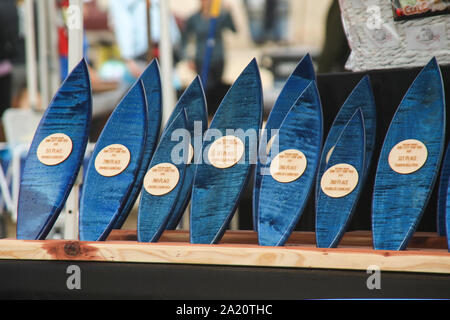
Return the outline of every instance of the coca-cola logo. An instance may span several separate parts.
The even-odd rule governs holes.
[[[426,1],[422,1],[424,2],[420,2],[413,6],[409,5],[406,5],[403,10],[403,13],[406,15],[412,15],[424,13],[430,10],[430,7],[428,2]]]
[[[434,15],[449,14],[450,12],[450,0],[391,0],[394,13],[394,20],[411,19],[422,16]]]

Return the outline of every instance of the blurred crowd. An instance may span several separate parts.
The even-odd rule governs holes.
[[[84,17],[85,39],[82,51],[89,62],[93,93],[116,92],[118,100],[124,89],[137,78],[152,58],[160,58],[161,25],[160,0],[85,0],[83,9]],[[207,94],[208,104],[213,113],[230,84],[223,80],[227,56],[226,52],[227,48],[223,35],[227,32],[236,33],[238,28],[229,6],[230,1],[224,0],[214,25],[211,24],[211,3],[216,0],[197,0],[195,4],[197,9],[188,16],[181,17],[173,11],[169,19],[169,24],[174,66],[182,62],[192,73],[201,74],[207,64],[207,83],[204,83]],[[8,108],[27,108],[27,100],[24,4],[24,0],[1,0],[0,8],[0,115]],[[245,12],[248,30],[252,42],[249,46],[263,46],[268,43],[275,44],[281,48],[289,44],[289,20],[292,0],[239,0]],[[58,63],[60,82],[66,77],[68,66],[68,48],[67,11],[70,4],[68,0],[54,0],[54,8],[57,17],[54,31],[57,35]],[[330,64],[339,59],[344,61],[346,52],[342,52],[342,31],[339,37],[330,36],[329,51],[335,51],[339,58],[329,55],[331,62],[323,58],[319,61],[323,66],[321,72],[339,70]],[[328,20],[328,34],[340,27],[338,0],[332,0]],[[172,85],[178,94],[183,93],[184,85],[175,72]],[[104,100],[110,109],[115,105],[109,100]],[[207,54],[208,43],[213,43],[212,50]],[[90,36],[93,34],[101,34],[101,36]]]

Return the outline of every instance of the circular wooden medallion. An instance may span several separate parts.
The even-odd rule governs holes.
[[[131,155],[127,147],[123,145],[119,144],[112,144],[102,149],[98,154],[95,160],[95,167],[97,172],[101,175],[107,177],[111,177],[116,176],[123,172],[127,167],[130,163]]]
[[[154,166],[148,171],[144,179],[144,189],[150,194],[156,196],[162,196],[167,194],[171,192],[177,185],[179,181],[180,176],[179,171],[176,166],[170,163],[162,163]]]
[[[305,155],[301,151],[293,149],[289,149],[284,151],[280,153],[275,157],[271,163],[270,168],[270,172],[272,177],[277,181],[283,183],[289,183],[294,181],[301,177],[306,169],[307,165],[307,160]]]
[[[218,139],[212,143],[209,149],[208,154],[208,158],[211,165],[215,167],[220,169],[224,169],[232,167],[238,163],[241,159],[244,154],[245,149],[244,144],[238,137],[234,136],[225,136]]]
[[[321,179],[321,188],[324,193],[328,196],[334,198],[339,198],[344,197],[351,193],[355,189],[357,185],[359,180],[359,176],[358,172],[352,165],[343,163],[342,164],[338,164],[331,167],[324,173]]]
[[[38,160],[42,163],[46,165],[51,166],[57,165],[63,162],[68,158],[71,153],[73,148],[73,144],[71,138],[65,134],[61,133],[56,133],[48,136],[42,140],[38,147],[36,152]]]
[[[409,139],[401,142],[394,146],[391,151],[389,155],[388,160],[390,166],[392,170],[400,174],[410,174],[415,172],[421,168],[426,162],[428,157],[428,152],[427,148],[421,141],[413,139]]]

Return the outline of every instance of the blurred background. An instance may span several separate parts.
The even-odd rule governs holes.
[[[70,0],[1,0],[0,6],[0,111],[2,118],[0,125],[0,142],[8,143],[1,158],[0,182],[9,193],[3,196],[0,204],[6,212],[14,212],[19,180],[13,180],[21,163],[13,165],[15,154],[11,153],[11,145],[30,142],[42,113],[66,76],[69,64],[69,32],[81,26],[83,36],[82,53],[89,63],[93,94],[93,121],[89,142],[94,144],[110,114],[129,87],[153,58],[157,58],[162,66],[172,98],[166,101],[171,108],[196,75],[201,74],[209,30],[210,0],[165,0],[165,4],[157,0],[94,0],[82,1],[82,15],[71,4]],[[223,0],[218,17],[207,82],[205,86],[209,112],[212,116],[229,87],[253,57],[260,66],[264,95],[265,116],[267,116],[284,82],[304,55],[310,52],[318,73],[342,72],[350,51],[342,26],[338,0]],[[2,236],[15,237],[14,214],[3,214]],[[136,228],[135,221],[131,219],[123,228]],[[162,20],[168,25],[168,30],[161,30]],[[81,15],[83,21],[76,21]],[[171,54],[167,56],[167,47]]]
[[[270,91],[282,85],[304,54],[311,53],[319,72],[343,71],[345,62],[349,53],[341,25],[338,0],[223,0],[216,35],[216,43],[210,67],[213,71],[208,88],[223,90],[232,83],[254,56],[260,65],[263,87],[271,99]],[[4,60],[9,60],[8,73],[10,80],[10,96],[1,100],[2,111],[8,107],[44,109],[66,75],[68,66],[68,27],[71,17],[69,0],[32,1],[34,8],[33,26],[27,26],[26,0],[4,0],[1,5],[4,40],[10,48]],[[148,62],[149,57],[161,59],[159,47],[161,35],[160,24],[160,6],[158,0],[89,0],[83,2],[83,16],[84,35],[83,54],[91,66],[91,75],[94,94],[118,92],[116,102],[123,93],[123,88],[132,83]],[[169,0],[170,32],[173,68],[173,88],[178,96],[197,74],[201,74],[200,66],[209,27],[208,10],[202,9],[209,6],[209,0]],[[330,29],[341,55],[328,52],[328,59],[321,57],[326,40],[327,20],[335,26]],[[96,115],[115,107],[115,101],[108,100],[94,105]],[[28,37],[35,44],[34,57],[27,57],[26,43]],[[27,77],[26,62],[34,59],[36,75]],[[145,14],[145,6],[150,6],[150,15]],[[147,26],[147,15],[150,21]],[[35,32],[31,36],[29,30]]]

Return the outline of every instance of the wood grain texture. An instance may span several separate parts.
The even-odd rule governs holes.
[[[261,139],[260,149],[258,153],[258,162],[255,168],[255,172],[253,194],[253,224],[255,231],[257,229],[259,198],[261,184],[263,176],[261,172],[261,167],[266,165],[268,161],[267,157],[266,148],[267,144],[272,137],[272,130],[278,130],[289,111],[301,94],[312,81],[316,80],[316,77],[313,64],[310,55],[305,55],[287,80],[274,105],[268,117]]]
[[[92,102],[89,76],[86,62],[82,60],[73,70],[63,83],[51,102],[43,116],[37,129],[26,158],[22,173],[18,203],[17,239],[44,239],[52,227],[62,209],[73,186],[83,160],[87,144],[92,110]],[[38,159],[36,153],[38,146],[44,138],[55,133],[64,133],[72,139],[73,147],[70,156],[61,164],[54,166],[48,166],[41,163]]]
[[[410,87],[395,114],[385,138],[380,156],[375,181],[372,208],[372,228],[374,236],[374,249],[385,250],[401,250],[405,249],[420,220],[436,180],[444,148],[445,128],[445,121],[446,117],[443,86],[441,74],[436,59],[432,59],[422,70]],[[424,143],[428,150],[428,157],[424,166],[412,174],[399,174],[393,171],[388,162],[388,156],[394,146],[400,142],[409,139],[416,139]]]
[[[438,250],[447,249],[447,239],[433,232],[415,232],[408,247],[411,250]],[[365,231],[350,231],[346,232],[339,243],[339,248],[359,248],[364,247],[367,249],[372,248],[372,232],[363,230]],[[258,244],[258,232],[251,230],[237,230],[235,231],[227,230],[218,244]],[[316,237],[315,232],[305,231],[293,231],[286,242],[286,246],[316,246]],[[166,230],[161,236],[159,242],[189,242],[189,230]],[[109,235],[107,240],[114,241],[137,241],[137,234],[136,230],[113,230]]]
[[[120,213],[114,227],[116,229],[120,229],[127,218],[133,207],[141,190],[143,180],[146,173],[157,144],[160,135],[160,131],[162,116],[162,96],[160,74],[157,60],[153,60],[145,70],[137,81],[141,80],[142,82],[146,97],[148,118],[147,131],[144,152],[139,171],[133,184],[133,187],[126,203],[123,209]]]
[[[356,188],[349,194],[340,198],[333,198],[326,195],[320,187],[316,205],[316,231],[317,247],[322,248],[332,248],[337,247],[346,229],[355,209],[361,190],[362,182],[362,178],[365,168],[365,134],[363,114],[361,109],[358,109],[347,125],[343,130],[335,145],[333,152],[325,168],[325,172],[330,168],[335,165],[344,163],[353,166],[358,173],[359,179]]]
[[[196,77],[182,95],[172,114],[173,115],[182,111],[185,110],[187,118],[187,128],[190,133],[190,142],[194,149],[194,156],[192,162],[186,166],[185,174],[182,188],[179,193],[178,198],[170,216],[167,226],[168,229],[175,229],[177,226],[189,203],[192,189],[195,172],[195,161],[200,155],[203,136],[208,126],[208,115],[204,91],[199,77]],[[169,124],[173,121],[171,116],[168,122]]]
[[[365,168],[362,179],[364,184],[368,170],[372,162],[373,152],[375,147],[376,131],[376,106],[372,89],[370,82],[369,76],[364,76],[361,80],[355,87],[342,106],[335,118],[324,143],[318,171],[318,180],[322,176],[327,165],[327,159],[330,155],[330,151],[336,144],[337,140],[350,119],[358,109],[362,109],[366,139],[365,164]],[[320,184],[317,180],[316,185],[316,200],[320,192]]]
[[[416,232],[413,236],[408,247],[411,250],[443,250],[447,249],[447,239],[434,233],[426,232]],[[363,248],[370,249],[372,246],[372,235],[370,231],[350,231],[345,233],[339,244],[338,248]],[[250,230],[239,230],[235,231],[227,230],[218,244],[245,244],[258,245],[258,237],[257,232]],[[295,246],[316,247],[316,241],[315,232],[305,232],[293,231],[286,242],[285,246]],[[166,230],[161,236],[159,242],[170,242],[189,243],[189,231],[185,230]],[[136,230],[113,230],[110,234],[107,240],[112,241],[137,241],[137,234]]]
[[[127,201],[140,168],[144,151],[148,120],[146,99],[142,81],[138,81],[129,91],[119,103],[109,118],[100,135],[93,151],[88,167],[83,185],[80,203],[79,230],[79,239],[85,241],[94,241],[105,240],[111,230],[115,224],[118,217]],[[95,167],[95,159],[102,149],[113,144],[121,144],[129,150],[131,157],[129,164],[123,172],[113,177],[106,177],[99,174]]]
[[[437,209],[437,231],[439,235],[444,236],[446,235],[446,213],[448,188],[450,176],[450,145],[449,145],[446,152],[442,162],[441,174],[440,175],[438,194]]]
[[[388,271],[439,274],[450,274],[450,254],[444,250],[417,251],[376,251],[365,248],[320,249],[306,246],[274,247],[262,247],[255,245],[198,245],[186,243],[141,243],[129,241],[89,242],[78,241],[48,240],[42,241],[1,239],[0,244],[0,259],[55,261],[98,261],[140,263],[186,264],[221,265],[231,266],[293,268],[344,270],[359,270],[366,271],[370,266],[375,265],[379,266],[381,271]]]
[[[191,212],[190,227],[192,243],[215,243],[220,240],[233,215],[251,173],[252,165],[256,163],[257,143],[262,121],[262,91],[259,70],[254,58],[237,79],[224,98],[217,111],[208,130],[206,132],[202,152],[204,158],[201,164],[197,164],[191,200]],[[215,168],[206,161],[205,157],[208,153],[208,149],[215,140],[231,132],[235,135],[239,135],[245,146],[244,160],[230,168],[224,169]],[[245,134],[250,134],[246,139]]]
[[[314,80],[304,91],[287,115],[280,128],[277,138],[280,152],[291,149],[295,149],[303,152],[307,160],[307,166],[301,178],[289,183],[281,183],[275,180],[271,175],[267,174],[263,177],[259,199],[258,232],[259,244],[265,246],[283,246],[302,214],[316,176],[322,142],[323,128],[323,119],[319,94]],[[274,147],[269,156],[274,157]]]
[[[179,179],[175,188],[170,192],[162,196],[156,196],[149,193],[145,190],[142,191],[139,205],[137,231],[138,229],[138,242],[156,242],[166,227],[178,199],[180,191],[182,190],[186,170],[188,141],[181,141],[185,144],[182,149],[186,152],[182,155],[181,162],[173,159],[172,153],[175,148],[180,142],[172,138],[172,133],[176,130],[182,129],[186,131],[187,123],[185,109],[182,109],[176,118],[171,122],[169,127],[165,130],[156,150],[149,167],[151,168],[162,163],[171,163],[178,169],[179,175]]]

